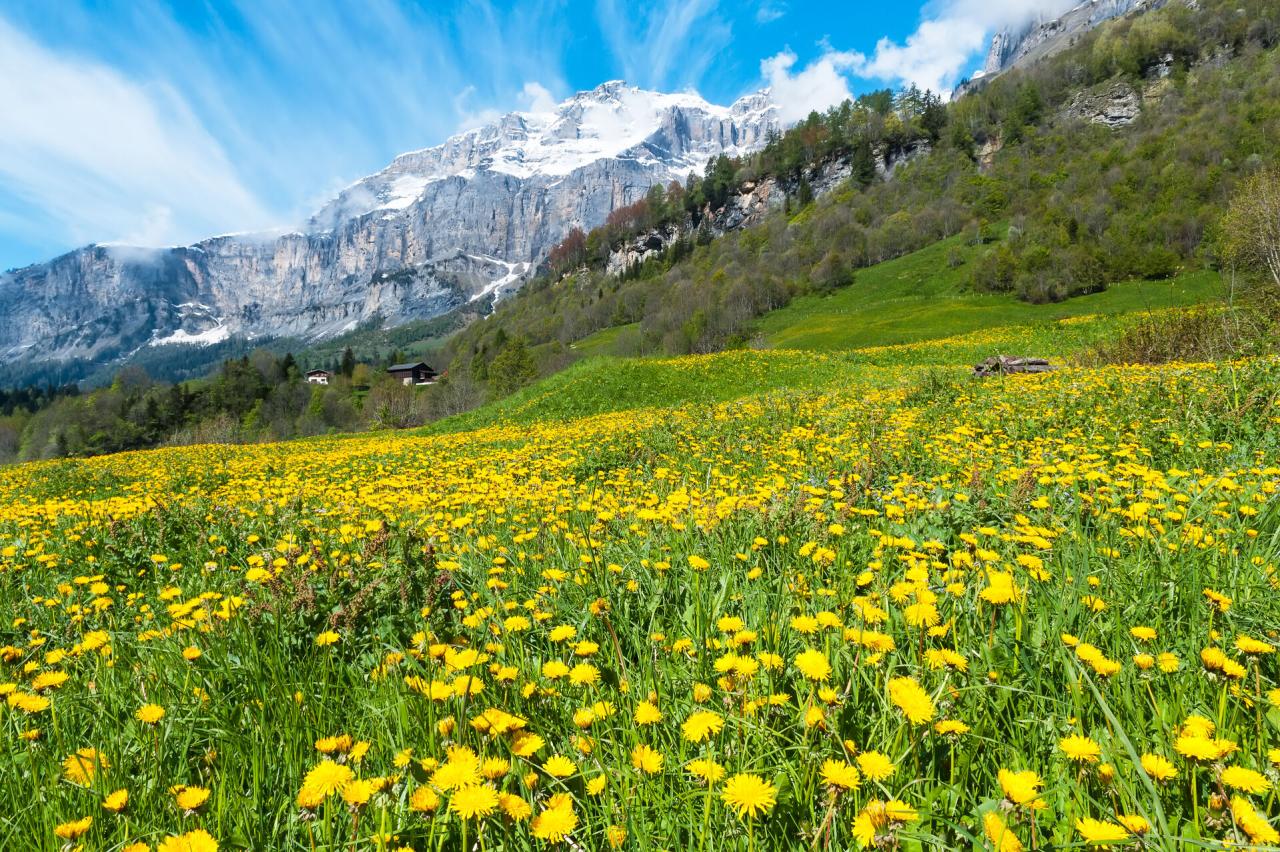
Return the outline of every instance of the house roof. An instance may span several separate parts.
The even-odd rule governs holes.
[[[410,362],[412,363],[407,363],[391,365],[388,369],[388,371],[407,371],[422,368],[431,369],[425,362]]]
[[[317,375],[321,374],[325,375],[329,375],[331,373],[327,370],[321,369],[315,369],[307,371],[306,375]]]

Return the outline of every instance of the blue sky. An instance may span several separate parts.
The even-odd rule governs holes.
[[[568,0],[518,3],[379,0],[339,3],[322,0],[58,0],[5,0],[0,12],[0,270],[36,262],[88,242],[113,241],[144,245],[182,244],[219,233],[288,226],[301,221],[339,188],[384,166],[396,153],[426,147],[507,111],[545,104],[614,78],[661,90],[694,90],[718,104],[771,84],[793,111],[834,103],[850,93],[911,82],[943,90],[977,67],[991,32],[1040,12],[1057,11],[1071,0],[932,0],[928,3],[675,0]]]

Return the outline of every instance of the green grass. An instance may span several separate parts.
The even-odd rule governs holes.
[[[1217,274],[1200,270],[1163,282],[1121,282],[1102,292],[1048,305],[1034,305],[1006,295],[967,292],[968,266],[977,251],[957,236],[911,254],[859,271],[855,284],[829,296],[804,296],[762,318],[758,327],[771,347],[828,351],[892,345],[949,337],[1000,326],[1029,325],[1094,314],[1113,315],[1197,304],[1221,296]],[[954,249],[965,262],[951,268],[946,259]]]
[[[586,357],[605,355],[619,355],[626,351],[634,349],[639,337],[639,323],[632,323],[601,330],[573,344],[571,348],[576,352]]]
[[[474,411],[438,422],[427,429],[431,433],[448,433],[500,423],[556,422],[607,412],[671,406],[692,403],[710,404],[782,389],[820,389],[857,382],[882,385],[896,380],[891,372],[869,369],[863,360],[847,355],[743,350],[712,355],[664,359],[628,359],[602,356],[584,360],[553,376]]]

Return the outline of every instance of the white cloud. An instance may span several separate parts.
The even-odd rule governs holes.
[[[785,16],[787,7],[785,2],[774,2],[774,0],[764,0],[757,8],[755,16],[756,22],[761,25],[767,24],[777,20]]]
[[[851,94],[846,74],[864,60],[859,54],[827,50],[820,57],[798,72],[792,71],[798,60],[796,54],[789,49],[761,62],[761,73],[766,83],[770,87],[772,100],[778,107],[781,120],[786,123],[798,121],[814,110],[820,111],[849,99]]]
[[[56,55],[0,20],[0,114],[5,118],[0,137],[0,188],[46,213],[64,228],[72,242],[141,239],[154,243],[186,242],[233,225],[255,227],[269,224],[271,215],[242,181],[223,150],[176,92],[162,83],[134,81],[106,66]]]
[[[468,85],[452,98],[454,111],[459,115],[458,133],[496,123],[506,112],[493,106],[474,108],[469,105],[476,95],[475,86]],[[526,81],[516,99],[516,105],[512,108],[521,111],[539,113],[554,112],[559,102],[547,87],[535,81]]]
[[[535,81],[527,81],[523,86],[520,99],[522,108],[529,112],[539,113],[554,112],[559,102],[547,88]]]
[[[987,48],[989,38],[994,31],[1023,24],[1038,16],[1055,17],[1068,10],[1077,0],[936,0],[926,6],[923,18],[917,29],[901,44],[882,38],[871,57],[860,57],[853,70],[857,76],[884,81],[895,85],[914,84],[946,95],[971,67],[974,58]]]

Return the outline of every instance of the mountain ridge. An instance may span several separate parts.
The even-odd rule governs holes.
[[[93,244],[42,263],[0,274],[0,358],[27,361],[83,360],[100,364],[153,344],[283,336],[312,340],[328,338],[378,316],[387,324],[430,318],[518,284],[544,253],[572,228],[599,225],[612,210],[638,200],[653,184],[686,178],[719,153],[740,154],[760,147],[780,125],[767,91],[752,93],[728,106],[712,105],[694,93],[659,94],[612,81],[562,101],[553,112],[510,113],[494,123],[455,135],[442,144],[398,155],[387,167],[348,186],[297,230],[215,236],[188,246],[153,249]]]

